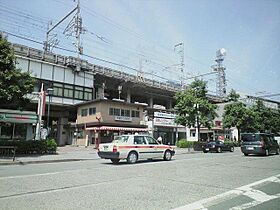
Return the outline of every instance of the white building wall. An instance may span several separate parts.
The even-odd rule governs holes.
[[[65,69],[61,67],[56,67],[55,65],[54,69],[54,73],[53,80],[57,82],[65,82],[65,81],[64,77],[65,78],[64,74],[65,76],[65,71],[64,71]]]
[[[65,70],[65,75],[64,82],[70,84],[74,84],[74,75],[72,70],[67,68]]]
[[[30,61],[29,71],[31,72],[31,75],[37,78],[41,78],[41,63],[32,61]]]

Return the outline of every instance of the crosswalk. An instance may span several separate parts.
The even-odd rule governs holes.
[[[203,199],[187,205],[179,207],[173,210],[213,210],[220,209],[241,210],[255,207],[266,202],[272,201],[280,198],[280,174],[268,178],[231,190],[226,192],[209,198]]]

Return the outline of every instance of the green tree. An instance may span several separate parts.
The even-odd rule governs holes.
[[[278,105],[278,109],[276,110],[271,109],[273,110],[271,110],[272,114],[271,125],[271,132],[275,134],[280,135],[280,105]]]
[[[280,119],[280,114],[279,109],[277,110],[269,108],[265,106],[262,100],[257,100],[253,106],[249,108],[253,116],[254,120],[254,124],[256,131],[261,132],[269,132],[276,133],[280,131],[280,126],[279,124],[280,122],[279,117]]]
[[[253,120],[250,113],[246,107],[246,106],[244,103],[240,102],[232,102],[230,103],[225,105],[224,109],[223,118],[222,123],[223,121],[223,127],[226,128],[236,127],[238,130],[238,136],[240,137],[241,130],[242,131],[249,130],[252,128],[248,126],[250,126]]]
[[[177,111],[176,123],[180,124],[184,126],[193,127],[198,127],[198,137],[200,140],[200,127],[203,126],[209,129],[213,126],[213,120],[217,115],[215,111],[217,107],[215,104],[210,103],[206,95],[207,93],[207,89],[206,82],[201,80],[196,80],[191,83],[189,87],[185,90],[177,93],[175,97],[176,99],[176,105],[175,107]]]
[[[21,72],[21,70],[16,68],[15,58],[14,53],[8,41],[7,41],[0,32],[0,102],[1,100],[0,106],[1,108],[14,107],[19,108],[23,108],[30,101],[24,96],[28,93],[32,93],[35,81],[28,72]]]
[[[237,93],[236,92],[236,91],[232,89],[227,97],[228,99],[228,101],[233,101],[237,102],[240,97],[241,96]]]

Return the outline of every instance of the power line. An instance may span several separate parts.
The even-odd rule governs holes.
[[[83,54],[83,56],[91,58],[95,60],[101,61],[107,63],[122,67],[133,70],[134,71],[138,72],[139,70],[135,68],[122,64],[117,63],[93,56],[85,54]],[[43,42],[35,41],[37,40],[32,39],[22,36],[17,35],[9,32],[4,31],[4,33],[5,33],[12,36],[25,40],[33,42],[38,44],[42,44],[43,46]],[[74,53],[76,53],[76,51],[67,49],[62,47],[57,46],[53,47],[55,48],[69,52]],[[147,72],[145,72],[146,74],[155,76],[156,77],[163,79],[168,80],[167,78],[163,77]]]
[[[275,93],[277,94],[272,94],[257,96],[260,97],[273,97],[280,96],[280,93]]]

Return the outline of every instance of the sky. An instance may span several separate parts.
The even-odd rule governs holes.
[[[140,70],[145,77],[161,81],[183,82],[187,84],[192,82],[194,76],[202,75],[213,71],[212,67],[215,63],[216,50],[223,48],[227,50],[223,63],[226,68],[225,72],[228,92],[233,89],[239,92],[255,96],[275,95],[267,98],[273,100],[280,101],[280,59],[280,0],[275,0],[81,0],[81,14],[85,31],[81,38],[84,51],[83,53],[92,57],[82,57],[93,63],[105,66],[136,75]],[[72,0],[0,0],[0,31],[9,32],[8,41],[24,44],[35,48],[42,49],[42,45],[15,37],[15,35],[42,42],[45,40],[48,21],[52,21],[53,25],[65,16],[75,7],[76,3]],[[51,36],[55,35],[59,42],[58,46],[70,50],[75,50],[73,37],[67,37],[62,33],[71,20],[71,16],[52,32]],[[215,95],[216,77],[215,73],[197,77],[207,81],[209,93]],[[179,69],[181,59],[178,48],[174,49],[174,46],[179,43],[184,43],[184,72]],[[54,48],[53,52],[65,55],[70,55],[74,53]]]

